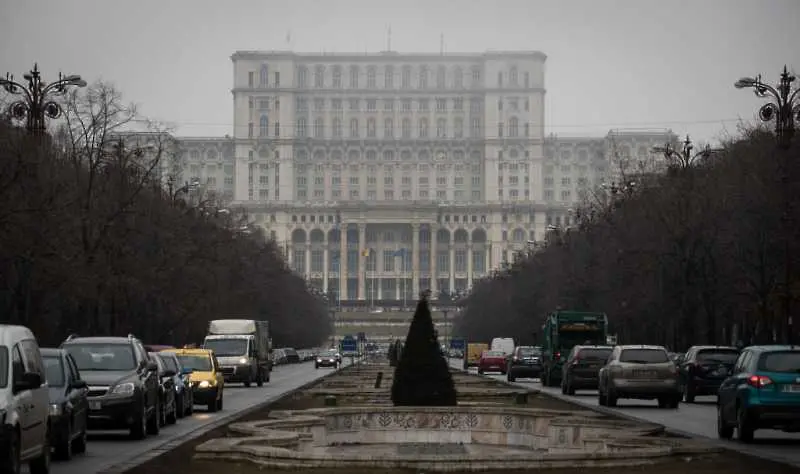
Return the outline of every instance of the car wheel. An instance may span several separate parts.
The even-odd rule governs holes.
[[[147,430],[149,425],[149,418],[148,418],[146,406],[143,404],[141,408],[140,415],[140,419],[131,426],[130,431],[130,437],[135,440],[140,440],[145,438],[147,434]]]
[[[29,470],[30,474],[49,474],[50,470],[51,456],[51,447],[49,442],[50,434],[46,433],[41,454],[29,462]]]
[[[76,438],[72,440],[72,449],[73,453],[80,454],[86,452],[87,442],[87,430],[86,426],[88,425],[88,414],[84,422],[83,427],[80,434]]]
[[[171,425],[177,423],[177,403],[178,402],[174,401],[171,405],[172,408],[169,413],[166,414],[166,423]]]
[[[218,401],[217,402],[217,409],[221,411],[222,409],[223,411],[224,401],[224,396],[221,395]]]
[[[56,457],[61,460],[71,460],[73,453],[73,446],[71,440],[71,438],[73,427],[70,421],[58,438],[58,443],[54,446]]]
[[[603,390],[598,390],[598,405],[601,406],[606,406],[607,404],[607,399],[606,395],[601,391]]]
[[[734,427],[727,423],[724,419],[723,413],[722,406],[718,404],[717,407],[717,427],[718,437],[721,439],[728,440],[732,439],[734,432]]]
[[[184,412],[186,411],[184,405],[185,394],[184,395],[183,393],[181,397],[176,399],[175,411],[176,415],[179,419],[184,417],[186,413]]]
[[[190,393],[189,400],[186,407],[186,416],[191,416],[193,413],[194,408],[194,404],[193,393]]]
[[[157,400],[152,412],[147,421],[147,433],[151,435],[158,435],[160,431],[162,414],[162,410],[160,400]]]
[[[737,430],[738,440],[745,443],[749,443],[753,441],[754,435],[754,430],[751,418],[744,406],[740,405],[737,411]]]
[[[263,369],[259,369],[258,372],[256,383],[257,386],[259,387],[263,387],[264,383]]]
[[[608,389],[606,396],[606,406],[609,407],[616,407],[617,405],[618,398],[614,392],[610,389]]]

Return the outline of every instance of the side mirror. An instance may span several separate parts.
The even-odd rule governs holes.
[[[176,372],[170,369],[166,369],[163,375],[166,377],[174,377],[176,374],[177,376]]]
[[[80,390],[88,388],[88,385],[86,381],[82,380],[75,380],[71,382],[70,387],[71,389]]]
[[[151,361],[146,363],[146,366],[145,366],[148,371],[157,372],[158,370],[158,364],[155,362]]]
[[[32,390],[41,387],[43,381],[41,375],[37,373],[31,372],[26,372],[22,374],[21,378],[14,383],[13,390],[16,393],[27,390]]]

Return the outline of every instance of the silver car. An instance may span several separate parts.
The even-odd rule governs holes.
[[[599,370],[599,405],[613,407],[617,405],[617,400],[622,398],[650,400],[654,399],[658,400],[659,408],[678,408],[682,395],[680,389],[678,370],[663,346],[642,345],[615,346],[604,367]]]

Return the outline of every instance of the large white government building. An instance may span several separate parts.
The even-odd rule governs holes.
[[[236,207],[245,207],[251,219],[285,250],[290,265],[321,290],[340,300],[412,300],[424,289],[451,294],[466,290],[478,279],[510,260],[531,241],[541,241],[548,225],[570,226],[572,208],[595,195],[600,184],[615,180],[630,162],[647,163],[654,159],[650,148],[677,140],[670,130],[615,130],[600,138],[563,138],[544,135],[545,54],[534,51],[443,54],[327,54],[280,51],[239,51],[232,55],[234,116],[232,135],[221,138],[179,138],[181,181],[195,181]]]

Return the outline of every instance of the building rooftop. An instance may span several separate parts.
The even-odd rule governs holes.
[[[321,60],[340,59],[369,61],[390,58],[394,60],[410,60],[429,61],[463,59],[477,60],[486,59],[512,58],[521,59],[538,59],[545,62],[547,56],[543,52],[534,50],[503,51],[467,52],[446,52],[442,53],[430,52],[402,52],[392,51],[370,52],[298,52],[287,50],[241,50],[234,52],[231,56],[232,61],[249,59],[254,60],[262,59],[293,58],[308,60]]]

